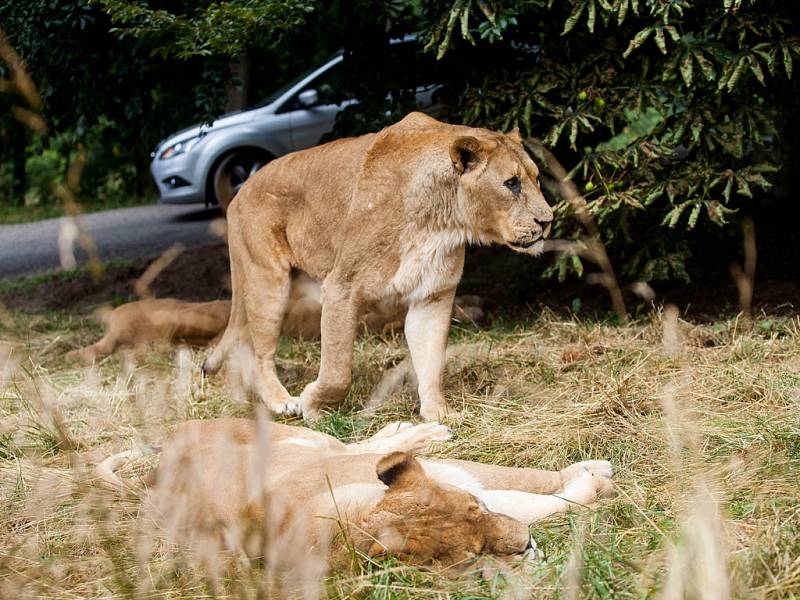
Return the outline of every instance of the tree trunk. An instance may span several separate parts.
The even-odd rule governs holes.
[[[228,98],[227,111],[241,110],[250,104],[251,77],[250,58],[250,53],[246,48],[240,55],[238,61],[230,63],[231,80],[228,87]]]

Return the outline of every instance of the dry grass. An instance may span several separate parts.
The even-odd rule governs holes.
[[[588,512],[552,518],[535,526],[534,535],[547,558],[531,572],[489,582],[467,577],[455,581],[393,561],[356,561],[355,570],[332,573],[321,585],[330,597],[544,597],[663,598],[792,597],[800,593],[800,319],[776,319],[694,326],[662,314],[622,327],[559,319],[546,312],[522,324],[478,332],[455,330],[451,342],[478,344],[488,350],[454,362],[446,377],[446,392],[460,414],[454,421],[455,437],[440,454],[501,464],[558,468],[580,459],[608,457],[617,467],[618,497]],[[173,425],[183,419],[252,414],[245,396],[229,392],[223,377],[206,379],[199,369],[204,352],[156,350],[136,362],[112,357],[88,372],[62,364],[63,354],[98,334],[95,325],[61,314],[32,317],[11,313],[0,354],[0,596],[57,598],[210,596],[253,597],[276,592],[252,569],[235,562],[214,580],[192,554],[183,553],[158,536],[144,537],[138,501],[108,496],[86,481],[87,465],[135,444],[156,444]],[[357,343],[354,387],[346,406],[320,423],[321,429],[345,439],[358,438],[395,419],[407,419],[415,407],[408,391],[398,391],[371,416],[359,412],[383,371],[405,357],[402,340],[371,338]],[[317,372],[318,345],[282,340],[282,376],[294,393]]]

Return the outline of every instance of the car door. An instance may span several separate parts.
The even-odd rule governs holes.
[[[353,100],[341,101],[341,57],[333,63],[329,69],[319,75],[300,89],[289,102],[289,119],[293,149],[299,150],[315,146],[319,144],[323,136],[332,130],[337,114]],[[317,93],[317,102],[309,106],[304,106],[301,102],[300,98],[303,93],[312,90]]]

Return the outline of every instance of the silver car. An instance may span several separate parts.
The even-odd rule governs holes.
[[[226,207],[244,182],[260,168],[274,158],[319,144],[321,137],[332,130],[337,113],[355,100],[347,100],[337,104],[333,100],[341,74],[341,51],[327,62],[274,93],[259,106],[220,117],[210,125],[197,125],[183,130],[164,140],[152,154],[151,172],[158,187],[161,203],[216,203]],[[416,86],[416,98],[421,110],[436,115],[439,107],[437,91],[442,87],[432,83]],[[413,51],[407,39],[392,47],[407,46]]]

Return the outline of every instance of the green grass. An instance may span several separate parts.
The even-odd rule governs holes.
[[[701,326],[681,322],[682,349],[673,356],[663,351],[658,313],[623,327],[593,321],[562,319],[548,313],[497,320],[489,331],[455,330],[450,343],[491,342],[491,351],[450,363],[445,378],[446,395],[459,414],[449,423],[456,435],[436,451],[438,455],[509,465],[560,468],[578,459],[607,458],[615,464],[618,495],[585,511],[551,517],[531,529],[545,557],[539,564],[485,580],[470,575],[452,579],[433,570],[411,567],[394,558],[371,560],[356,557],[354,564],[330,573],[320,586],[331,598],[501,598],[516,590],[519,597],[564,598],[570,581],[579,583],[574,598],[657,598],[683,581],[687,597],[707,597],[703,590],[729,587],[734,598],[790,598],[800,596],[800,518],[800,318],[772,317],[744,327],[740,321],[723,321]],[[223,374],[206,379],[199,370],[206,351],[193,351],[182,373],[173,351],[155,348],[132,365],[125,357],[110,357],[89,371],[63,363],[64,352],[99,335],[95,323],[56,312],[35,316],[12,313],[13,325],[0,335],[19,367],[9,372],[0,352],[0,497],[6,498],[0,521],[0,595],[26,594],[48,598],[130,597],[147,582],[150,597],[254,597],[261,566],[249,570],[232,563],[215,583],[190,555],[178,553],[161,538],[141,555],[139,499],[106,497],[86,481],[85,466],[141,441],[157,445],[175,424],[186,419],[250,415],[249,402]],[[347,441],[367,436],[389,421],[415,419],[413,392],[400,389],[370,418],[357,411],[383,372],[406,354],[402,339],[370,337],[356,342],[353,389],[343,406],[320,421],[318,429]],[[279,350],[281,379],[295,392],[314,377],[319,365],[319,345],[282,338]],[[713,579],[713,569],[696,567],[722,557],[725,581]],[[703,511],[704,497],[719,512],[715,518]],[[62,426],[74,450],[68,450]]]

